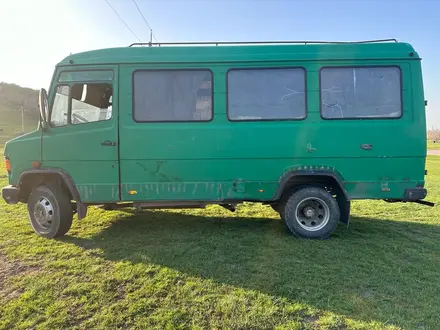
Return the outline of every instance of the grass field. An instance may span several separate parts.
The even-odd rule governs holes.
[[[28,224],[25,205],[9,206],[0,200],[0,328],[43,329],[77,328],[172,329],[438,329],[440,322],[439,304],[440,290],[440,209],[408,204],[363,201],[354,203],[351,223],[348,229],[341,224],[331,239],[326,241],[299,240],[289,235],[275,213],[268,207],[257,204],[242,205],[235,214],[215,206],[202,210],[170,211],[147,211],[137,214],[133,211],[105,211],[93,208],[86,219],[75,222],[67,236],[57,240],[48,240],[37,237]],[[430,156],[428,160],[428,200],[440,203],[440,157]],[[7,183],[4,168],[0,165],[0,187]]]
[[[431,141],[428,141],[428,142],[427,146],[429,150],[440,150],[440,142],[435,143]]]

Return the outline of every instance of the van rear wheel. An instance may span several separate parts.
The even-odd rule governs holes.
[[[38,235],[47,238],[52,238],[62,236],[69,231],[72,224],[73,215],[73,211],[70,199],[64,190],[56,184],[48,184],[39,186],[33,189],[28,199],[28,213],[30,222],[33,229]]]
[[[335,198],[323,188],[309,186],[300,189],[292,193],[285,203],[282,214],[282,218],[285,222],[288,228],[295,236],[314,239],[325,239],[329,238],[336,228],[340,217],[340,211],[339,206]]]

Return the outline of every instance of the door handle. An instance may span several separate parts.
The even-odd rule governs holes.
[[[373,148],[372,144],[361,144],[361,149],[366,150],[372,150]]]
[[[112,142],[112,141],[107,140],[102,142],[101,141],[101,145],[106,146],[116,146],[116,142]]]

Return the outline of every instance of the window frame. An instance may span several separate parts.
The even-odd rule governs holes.
[[[65,70],[61,69],[54,74],[51,85],[54,84],[53,94],[50,100],[49,109],[49,119],[48,123],[51,128],[54,128],[70,126],[76,126],[80,124],[71,124],[71,107],[72,109],[71,92],[72,86],[76,84],[91,84],[95,83],[99,84],[105,83],[111,85],[112,89],[112,96],[114,96],[115,88],[115,70],[112,68],[85,68],[83,69],[67,69]],[[50,119],[52,115],[53,106],[56,94],[56,89],[60,86],[69,86],[68,105],[68,113],[67,124],[62,126],[52,126],[50,123]],[[62,74],[66,72],[96,72],[99,71],[112,71],[112,80],[76,80],[61,82],[59,80]],[[114,116],[113,113],[113,106],[112,108],[112,116],[108,119],[105,120],[86,123],[81,123],[84,124],[106,122],[112,120]]]
[[[226,110],[227,118],[229,122],[262,122],[285,121],[302,121],[308,119],[308,90],[307,71],[306,67],[302,66],[283,66],[269,67],[265,66],[263,67],[236,67],[230,68],[226,71],[225,75],[226,83]],[[281,70],[284,69],[302,69],[304,73],[304,81],[305,113],[304,117],[298,118],[284,118],[262,119],[234,119],[230,118],[229,107],[229,81],[228,76],[230,71],[259,70]]]
[[[57,83],[54,88],[53,93],[50,104],[49,113],[49,117],[47,121],[49,126],[53,128],[65,127],[70,125],[70,114],[71,104],[70,100],[71,94],[71,88],[70,84],[64,83]],[[52,125],[51,121],[52,117],[53,108],[58,87],[63,87],[61,86],[66,86],[70,89],[67,96],[68,100],[67,105],[67,120],[65,125],[60,125],[56,126]]]
[[[319,69],[319,101],[320,115],[321,119],[326,120],[398,120],[402,118],[404,114],[403,89],[403,80],[402,69],[400,65],[395,64],[391,65],[362,65],[346,66],[342,65],[334,66],[324,66]],[[399,77],[400,105],[400,117],[353,117],[333,118],[323,117],[322,96],[322,70],[328,68],[332,69],[333,68],[337,69],[338,68],[352,69],[359,68],[398,68],[399,72]]]
[[[164,69],[137,69],[133,70],[132,75],[132,118],[134,122],[142,124],[157,123],[205,123],[213,121],[215,112],[214,111],[214,75],[213,71],[209,68],[166,68]],[[166,71],[206,71],[210,73],[211,77],[211,114],[210,119],[206,120],[161,120],[149,121],[137,120],[135,117],[135,74],[138,72],[162,72]]]

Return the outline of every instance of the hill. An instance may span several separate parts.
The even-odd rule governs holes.
[[[2,144],[11,138],[18,135],[32,131],[37,127],[39,118],[38,103],[38,91],[30,88],[25,88],[14,84],[2,83],[0,85],[0,144]],[[20,110],[23,106],[24,112],[23,117],[24,133],[22,126],[22,115]]]

